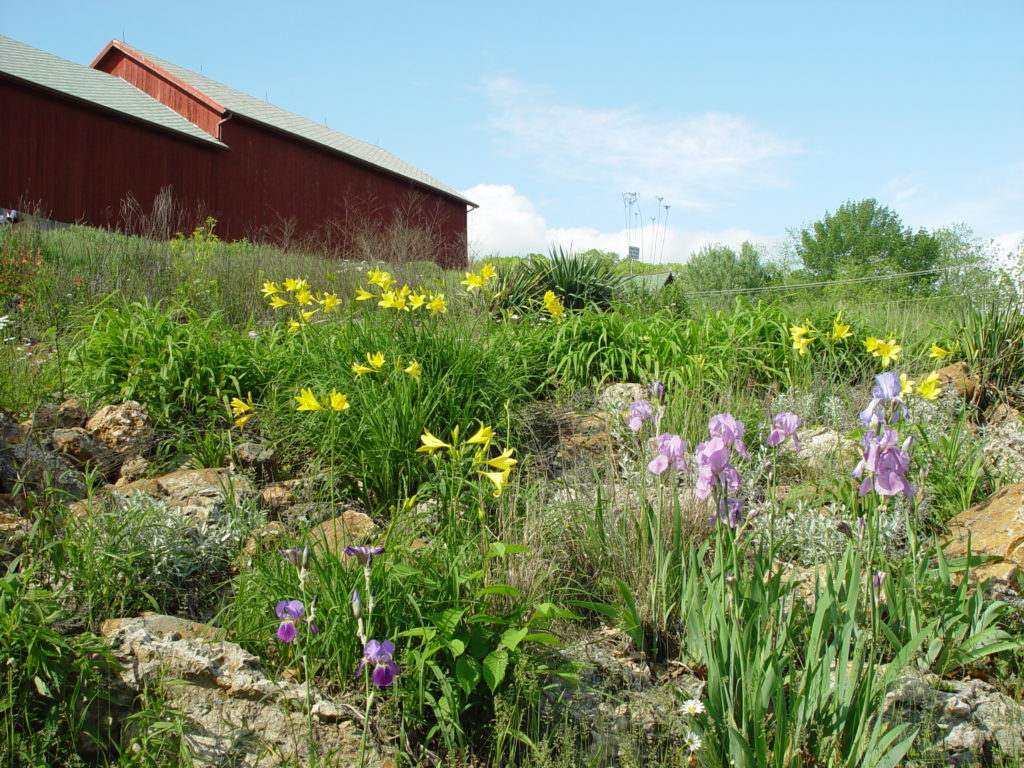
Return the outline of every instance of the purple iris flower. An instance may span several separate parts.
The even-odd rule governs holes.
[[[876,383],[871,392],[872,399],[868,406],[857,416],[861,422],[872,428],[878,424],[886,421],[885,414],[885,407],[892,403],[898,403],[900,407],[898,411],[894,409],[888,424],[894,424],[901,419],[907,417],[908,411],[907,407],[901,396],[902,390],[902,381],[897,373],[889,371],[876,376]]]
[[[789,412],[782,412],[775,416],[772,423],[773,428],[767,440],[768,447],[774,447],[779,445],[789,437],[792,437],[794,445],[796,451],[799,452],[799,442],[796,434],[801,424],[799,417],[795,413]]]
[[[649,472],[659,475],[671,466],[689,475],[689,469],[686,464],[685,455],[687,448],[687,443],[680,436],[669,433],[665,433],[658,436],[656,443],[658,454],[648,465]]]
[[[651,403],[644,399],[638,399],[633,402],[630,407],[630,418],[628,422],[628,426],[632,431],[637,432],[641,429],[642,425],[653,416],[653,411]]]
[[[886,573],[880,571],[873,573],[872,579],[872,583],[875,589],[879,589],[884,582],[886,577]]]
[[[347,546],[343,551],[344,555],[355,557],[359,562],[365,566],[371,563],[374,557],[384,553],[385,549],[381,547],[355,546],[357,547]]]
[[[400,667],[392,659],[395,649],[394,645],[389,639],[382,642],[371,640],[364,645],[364,658],[359,662],[356,677],[361,677],[364,665],[368,664],[372,665],[371,680],[375,685],[382,688],[390,686],[393,682],[395,676],[401,672]]]
[[[305,615],[305,607],[301,600],[287,601],[283,600],[276,605],[276,614],[281,623],[276,634],[279,641],[288,643],[294,641],[297,635],[297,625],[302,622]],[[317,634],[319,630],[314,625],[309,624],[310,634]]]
[[[722,439],[729,448],[733,448],[745,459],[750,459],[744,442],[742,438],[745,430],[744,424],[727,412],[710,417],[709,428],[711,435]]]
[[[727,491],[739,489],[739,475],[734,466],[729,463],[731,456],[729,445],[720,437],[713,438],[697,446],[696,453],[698,468],[698,477],[695,490],[699,498],[708,498],[716,484]]]
[[[663,402],[665,396],[666,390],[664,383],[660,381],[653,381],[648,384],[647,388],[650,396]]]
[[[908,451],[914,441],[909,437],[901,447],[897,447],[898,433],[890,427],[884,427],[881,434],[867,433],[862,440],[863,457],[851,475],[856,478],[864,477],[859,489],[860,496],[868,495],[872,489],[881,496],[892,496],[901,493],[908,497],[913,496],[916,492],[906,479],[910,458]]]

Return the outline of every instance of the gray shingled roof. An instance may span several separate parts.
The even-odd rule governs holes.
[[[80,100],[99,105],[106,108],[190,137],[220,146],[226,146],[174,111],[122,79],[64,59],[4,36],[0,35],[0,71],[20,80],[35,84]]]
[[[133,50],[156,65],[222,105],[228,111],[308,140],[358,159],[441,192],[471,205],[476,205],[451,188],[387,151],[376,146],[333,130],[180,66],[125,44],[126,49]]]

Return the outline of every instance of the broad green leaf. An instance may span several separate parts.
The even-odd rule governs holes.
[[[502,634],[501,645],[512,651],[514,651],[519,644],[527,636],[529,629],[525,628],[509,629]]]
[[[464,655],[457,659],[455,672],[456,680],[461,689],[468,694],[476,687],[481,678],[482,674],[481,665],[474,659],[470,656]]]
[[[482,596],[495,594],[521,598],[523,597],[523,593],[511,586],[506,584],[497,584],[478,590],[475,596],[478,598]]]
[[[497,649],[488,654],[484,659],[482,664],[483,670],[483,676],[493,694],[504,679],[508,663],[508,652],[504,649]]]

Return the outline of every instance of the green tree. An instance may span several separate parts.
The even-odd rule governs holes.
[[[941,255],[940,243],[924,229],[915,232],[904,227],[898,214],[872,199],[856,202],[846,202],[834,214],[826,212],[824,218],[799,233],[796,250],[804,266],[814,279],[824,281],[854,278],[877,277],[930,270],[936,267]],[[891,289],[915,293],[929,292],[935,288],[935,274],[925,274],[899,280]]]
[[[755,246],[748,242],[743,242],[739,255],[731,248],[721,244],[706,245],[693,255],[684,267],[681,276],[688,288],[695,292],[734,290],[743,290],[761,287],[768,284],[770,279],[769,272],[761,262],[760,255]]]

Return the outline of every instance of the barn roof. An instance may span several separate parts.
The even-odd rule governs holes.
[[[94,67],[113,47],[143,63],[158,68],[222,106],[227,111],[347,155],[440,192],[476,207],[474,203],[428,174],[381,148],[324,126],[178,65],[115,40],[110,43],[93,62]]]
[[[225,145],[171,109],[120,78],[61,58],[7,37],[0,35],[0,71],[11,77],[142,121],[221,147]]]

